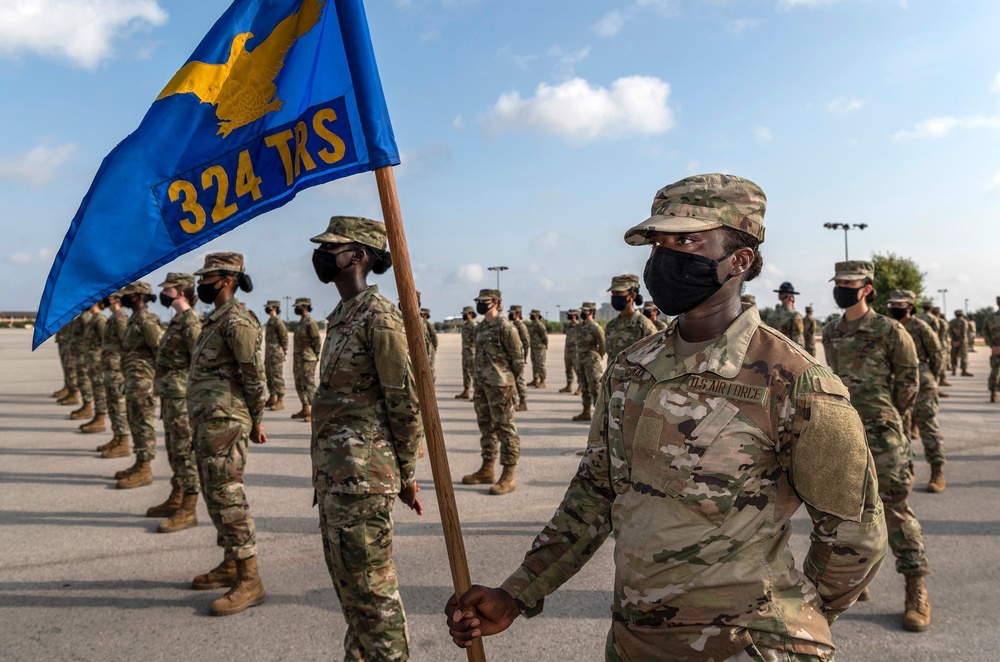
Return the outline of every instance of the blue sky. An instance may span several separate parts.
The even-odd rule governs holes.
[[[867,223],[868,229],[850,233],[852,258],[890,250],[920,263],[929,290],[948,289],[948,307],[993,305],[1000,283],[995,265],[1000,236],[1000,52],[996,45],[1000,3],[879,0],[676,0],[589,1],[381,0],[366,3],[375,49],[403,164],[396,170],[400,197],[418,287],[436,319],[459,312],[481,288],[496,283],[487,266],[504,265],[504,300],[556,314],[585,300],[608,301],[605,291],[615,273],[641,273],[647,253],[622,242],[623,231],[647,217],[655,190],[692,173],[722,171],[756,180],[769,196],[764,276],[747,285],[761,303],[775,302],[777,284],[789,279],[821,315],[835,310],[829,282],[834,262],[843,258],[843,234],[822,228],[825,222]],[[229,3],[218,0],[0,0],[0,81],[6,92],[0,111],[0,283],[0,309],[36,309],[54,254],[104,155],[137,126],[150,104]],[[336,290],[318,283],[311,269],[309,240],[333,214],[381,216],[372,175],[364,174],[315,188],[149,276],[155,286],[166,271],[194,271],[207,251],[243,251],[257,288],[243,299],[259,310],[266,298],[311,296],[320,315],[337,305]],[[374,279],[388,296],[396,298],[391,274]]]

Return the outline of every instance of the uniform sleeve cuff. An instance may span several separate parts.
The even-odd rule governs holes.
[[[513,598],[522,614],[526,618],[531,618],[541,613],[544,607],[544,599],[539,588],[533,578],[533,573],[522,566],[503,582],[500,587]]]

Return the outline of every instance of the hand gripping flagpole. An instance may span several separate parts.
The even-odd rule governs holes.
[[[428,453],[443,530],[455,594],[460,597],[471,588],[471,580],[444,441],[443,432],[424,337],[423,321],[420,317],[414,281],[392,167],[386,166],[374,170],[375,174],[404,322],[409,351],[414,371]],[[466,649],[469,662],[486,662],[482,637],[472,640],[472,646]]]

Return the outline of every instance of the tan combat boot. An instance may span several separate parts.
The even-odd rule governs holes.
[[[568,382],[565,387],[559,390],[558,392],[561,393],[571,393],[573,392],[572,383]]]
[[[969,372],[965,369],[963,369],[961,373],[961,376],[972,377],[974,376],[974,374]]]
[[[78,390],[71,390],[67,395],[62,398],[58,399],[58,404],[63,405],[80,405],[80,394]]]
[[[301,418],[302,421],[307,422],[311,422],[311,406],[307,404],[303,408],[303,415]]]
[[[946,376],[939,381],[939,386],[952,386],[952,384],[946,380]]]
[[[538,387],[538,383],[537,378],[533,378],[532,381],[526,384],[527,387],[531,387],[536,388]]]
[[[195,527],[197,525],[196,508],[198,497],[198,493],[184,493],[179,508],[164,521],[158,525],[157,531],[161,533],[171,533]]]
[[[305,409],[306,407],[304,403],[301,406],[300,410],[296,413],[290,416],[291,419],[302,419],[305,415]]]
[[[456,395],[454,399],[463,399],[467,400],[471,399],[471,396],[467,388],[461,392],[461,393]]]
[[[65,384],[63,388],[57,391],[53,392],[51,397],[58,399],[60,399],[70,394],[70,389]]]
[[[503,466],[502,474],[498,482],[489,488],[489,494],[494,495],[501,495],[506,494],[514,490],[516,486],[514,475],[515,466]]]
[[[946,480],[943,471],[943,463],[931,464],[931,475],[929,483],[926,490],[931,493],[940,493],[946,490]]]
[[[114,459],[128,456],[131,452],[130,445],[130,437],[127,435],[115,436],[116,444],[102,452],[101,457],[105,459]]]
[[[81,433],[92,433],[105,432],[106,430],[105,414],[96,414],[92,420],[80,426]]]
[[[208,590],[231,587],[235,586],[237,582],[237,575],[236,562],[232,560],[225,560],[207,573],[197,576],[192,580],[191,589],[196,590]]]
[[[273,393],[271,393],[266,401],[264,406],[269,408],[274,406],[275,402],[276,404],[276,399]]]
[[[494,465],[494,461],[483,459],[481,468],[474,473],[467,475],[462,478],[462,483],[467,485],[484,484],[491,484],[495,481]]]
[[[871,593],[869,588],[865,587],[859,596],[858,599],[859,602],[867,602],[871,600]]]
[[[939,398],[944,398],[951,397],[949,396],[951,395],[944,391],[940,390],[939,389],[938,394]]]
[[[542,380],[538,382],[537,387],[537,388],[542,389],[548,388],[547,387],[545,380]]]
[[[137,459],[130,466],[123,470],[117,471],[114,475],[114,480],[120,480],[130,475],[135,471],[139,464],[139,460]]]
[[[574,395],[578,396],[582,395],[582,389],[578,387],[574,392]]]
[[[998,402],[997,391],[995,390],[991,390],[990,393],[990,403],[996,403]]]
[[[526,399],[521,398],[519,402],[515,409],[517,411],[527,411],[528,407],[527,406]]]
[[[583,421],[591,421],[592,419],[591,411],[590,407],[584,407],[582,412],[571,419],[578,422]]]
[[[917,632],[925,631],[930,627],[931,607],[922,576],[916,575],[905,575],[906,586],[905,609],[902,621],[903,628],[908,631]]]
[[[271,408],[272,411],[280,411],[284,410],[283,396],[278,396],[274,404]]]
[[[171,517],[181,506],[183,493],[178,486],[172,485],[170,494],[164,502],[158,505],[148,508],[145,517],[156,518]]]
[[[73,411],[70,415],[70,420],[78,420],[89,419],[94,416],[93,406],[92,402],[86,402],[78,409]]]
[[[265,603],[267,595],[257,570],[257,560],[255,556],[247,559],[236,561],[237,577],[237,582],[224,596],[214,601],[211,606],[210,614],[214,616],[223,616],[239,613],[251,607]]]
[[[113,435],[111,439],[107,443],[97,446],[96,449],[97,452],[103,454],[103,452],[113,447],[118,441],[118,435]]]
[[[149,461],[138,461],[136,466],[132,472],[118,481],[116,485],[117,489],[130,489],[144,486],[152,484],[153,480]]]

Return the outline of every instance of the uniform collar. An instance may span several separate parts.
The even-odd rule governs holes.
[[[215,321],[221,317],[226,311],[238,302],[238,299],[234,297],[228,301],[220,307],[214,310],[208,317],[209,321]]]
[[[363,303],[375,296],[379,294],[378,285],[371,285],[351,299],[345,302],[341,301],[327,319],[329,325],[336,325],[342,322],[352,320]]]
[[[867,331],[871,329],[876,313],[870,306],[869,309],[865,315],[860,318],[860,322],[858,327],[858,331]],[[839,332],[848,333],[848,324],[846,315],[842,315],[837,327]]]

